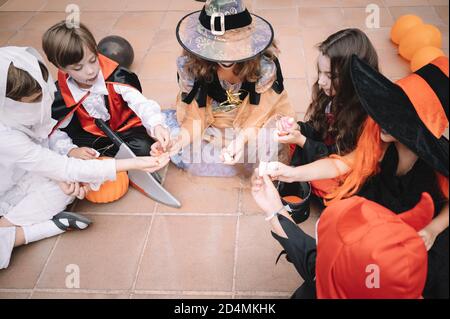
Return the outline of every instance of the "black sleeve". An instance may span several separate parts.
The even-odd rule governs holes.
[[[140,81],[137,75],[131,71],[123,67],[119,66],[114,72],[106,81],[120,83],[130,85],[135,88],[140,92],[142,93],[142,89]]]
[[[336,144],[334,144],[329,146],[322,142],[314,140],[311,138],[306,138],[306,141],[303,147],[303,153],[304,159],[306,163],[310,163],[325,157],[327,157],[332,154],[337,154],[337,148]]]
[[[317,160],[328,156],[331,154],[337,154],[337,146],[334,144],[330,146],[327,145],[321,141],[320,142],[321,138],[318,133],[313,127],[310,122],[298,122],[299,127],[302,134],[306,137],[306,141],[303,147],[304,148],[297,146],[294,152],[293,159],[291,165],[297,166],[311,163]]]
[[[55,83],[57,90],[55,93],[55,98],[52,104],[52,118],[57,121],[61,121],[70,111],[70,108],[66,105],[59,88],[58,81],[55,82]]]
[[[294,265],[301,277],[308,283],[314,283],[315,279],[316,254],[317,250],[315,239],[305,233],[295,224],[287,218],[280,215],[279,218],[280,223],[288,238],[283,238],[272,232],[272,236],[279,242],[286,252],[289,259]]]

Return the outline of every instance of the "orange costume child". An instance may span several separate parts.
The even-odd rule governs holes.
[[[357,196],[341,201],[327,208],[322,214],[317,227],[317,242],[306,234],[286,217],[280,216],[279,221],[288,238],[284,238],[272,233],[285,249],[290,259],[305,282],[297,290],[291,298],[347,299],[421,299],[427,273],[427,254],[424,244],[417,231],[429,223],[432,218],[433,202],[429,194],[423,194],[422,199],[412,210],[399,215],[376,203]]]

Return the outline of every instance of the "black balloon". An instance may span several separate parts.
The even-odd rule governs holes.
[[[132,47],[130,43],[125,39],[119,36],[107,36],[100,41],[98,45],[98,49],[100,53],[119,63],[119,65],[129,69],[134,59],[134,52]]]

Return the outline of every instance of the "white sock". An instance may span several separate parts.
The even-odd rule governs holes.
[[[47,238],[55,236],[66,232],[57,227],[53,221],[50,220],[48,221],[37,224],[22,227],[25,236],[25,240],[26,244],[27,244]]]

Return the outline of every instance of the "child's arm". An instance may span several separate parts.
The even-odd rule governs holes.
[[[155,134],[154,130],[158,125],[165,126],[164,121],[164,117],[161,112],[161,108],[159,104],[152,100],[148,99],[141,93],[136,89],[127,86],[121,85],[114,85],[114,88],[117,93],[121,95],[123,99],[128,105],[136,114],[141,120],[143,125],[149,132],[153,137]]]
[[[166,150],[170,143],[170,132],[165,123],[163,114],[161,113],[161,109],[158,103],[152,100],[147,99],[145,96],[136,89],[121,85],[114,85],[114,88],[117,93],[121,95],[124,100],[128,105],[136,114],[141,120],[144,126],[152,137],[159,142],[164,150]]]
[[[449,205],[448,201],[437,217],[434,218],[429,225],[427,225],[424,229],[419,232],[419,234],[423,239],[427,248],[427,251],[431,249],[436,239],[436,237],[449,227]]]
[[[79,147],[73,143],[71,138],[64,132],[59,129],[57,129],[50,135],[49,140],[49,148],[53,151],[61,155],[66,155],[70,157],[87,160],[94,159],[98,157],[98,153],[94,149],[87,147]]]
[[[161,168],[168,163],[169,157],[154,158],[146,157],[122,160],[115,160],[113,159],[100,161],[94,160],[83,160],[71,158],[59,154],[35,143],[24,134],[16,132],[3,133],[0,137],[0,162],[7,164],[14,165],[22,169],[56,181],[73,182],[80,182],[96,184],[100,184],[108,180],[115,180],[116,176],[116,171],[122,171],[132,169],[143,170],[153,172]]]
[[[59,129],[56,129],[49,137],[49,148],[57,153],[61,155],[67,155],[74,149],[78,147],[74,144],[73,144],[72,140],[68,135],[68,134],[64,132]]]
[[[270,176],[274,179],[286,182],[302,182],[336,178],[349,172],[351,168],[344,162],[338,159],[332,158],[325,158],[303,166],[293,167],[288,166],[278,162],[278,170],[271,172]],[[352,157],[348,156],[348,160]]]

